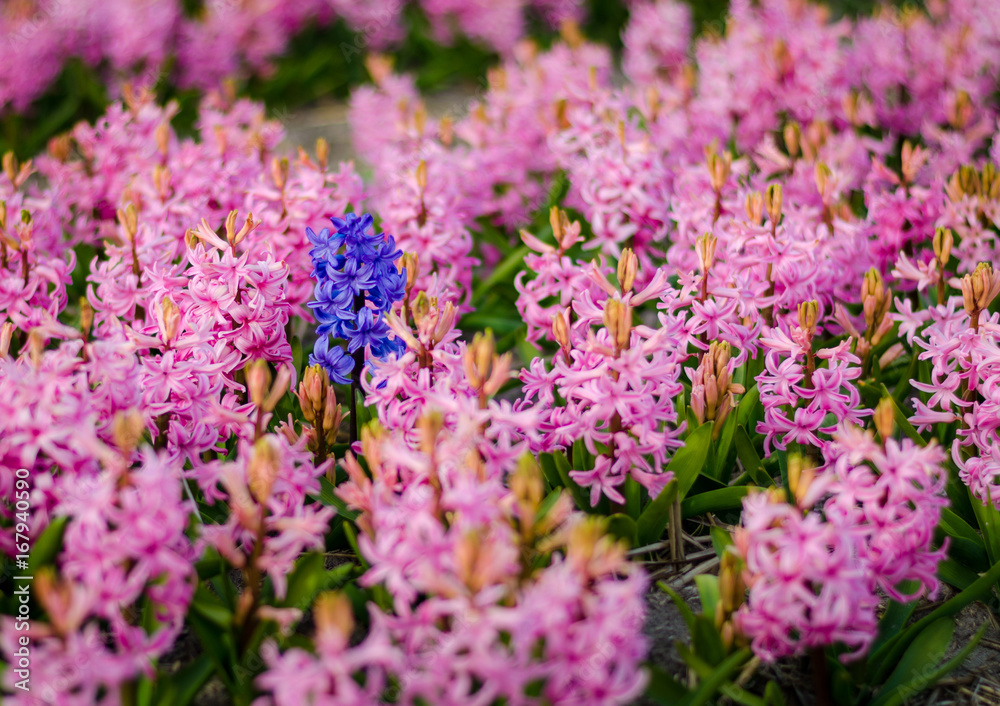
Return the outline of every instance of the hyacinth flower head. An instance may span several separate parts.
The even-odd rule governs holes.
[[[318,234],[308,227],[306,233],[312,245],[313,276],[317,281],[314,301],[309,303],[315,314],[319,338],[309,359],[310,365],[321,365],[334,383],[350,383],[351,441],[357,441],[356,390],[360,389],[361,368],[367,353],[379,359],[402,355],[406,349],[406,344],[392,333],[386,319],[394,304],[406,295],[407,275],[405,268],[395,264],[402,256],[391,235],[374,232],[372,215],[350,213],[341,218],[330,218],[336,232],[324,227]],[[345,347],[330,344],[330,335],[347,343]]]
[[[335,382],[348,384],[362,361],[365,349],[381,359],[405,349],[398,340],[392,337],[384,316],[405,293],[406,271],[397,269],[395,262],[402,256],[393,238],[373,231],[371,215],[348,214],[343,218],[331,218],[336,231],[325,228],[318,233],[307,227],[307,236],[312,244],[313,276],[317,281],[314,300],[309,305],[314,311],[318,323],[317,332],[320,337],[310,358],[310,365],[320,364]],[[330,345],[330,335],[346,342],[346,348]]]

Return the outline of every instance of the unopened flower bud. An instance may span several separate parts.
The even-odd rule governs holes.
[[[935,256],[943,268],[949,262],[951,250],[953,246],[954,240],[953,232],[951,229],[938,227],[933,238],[933,248]]]
[[[766,190],[764,198],[764,207],[772,224],[775,226],[780,222],[782,214],[783,196],[783,188],[781,184],[771,184]]]
[[[227,216],[225,224],[225,228],[229,244],[235,250],[235,246],[242,242],[251,231],[261,224],[261,220],[255,220],[252,212],[248,214],[243,226],[237,232],[235,227],[238,216],[238,210],[232,210]]]
[[[176,338],[179,331],[181,320],[181,312],[177,306],[170,297],[164,297],[160,306],[160,327],[163,340],[168,348]]]
[[[158,151],[161,156],[165,157],[168,156],[170,132],[169,124],[165,121],[158,125],[154,132],[154,136]]]
[[[728,652],[733,647],[735,640],[736,632],[732,621],[725,621],[719,630],[720,637],[724,648]]]
[[[247,467],[248,485],[252,494],[259,504],[266,504],[271,494],[271,490],[279,472],[281,460],[276,437],[269,435],[264,435],[254,444]]]
[[[996,166],[991,162],[987,162],[983,167],[981,175],[981,180],[982,196],[991,201],[996,201],[1000,196],[1000,174],[998,174]]]
[[[727,618],[738,610],[743,603],[746,587],[742,577],[742,562],[738,556],[731,551],[725,551],[720,559],[719,584],[720,603]]]
[[[2,163],[3,171],[12,184],[16,181],[18,169],[18,165],[16,156],[13,151],[7,151],[2,158]]]
[[[280,158],[274,157],[271,164],[271,176],[276,188],[280,191],[284,191],[288,179],[290,167],[288,158],[284,157]]]
[[[883,443],[892,437],[895,425],[894,418],[894,405],[891,398],[885,397],[880,400],[875,409],[873,415],[873,424]]]
[[[260,407],[268,393],[271,383],[271,374],[268,363],[262,359],[258,359],[251,362],[246,368],[245,374],[249,393],[250,400],[255,406]]]
[[[325,392],[329,382],[328,375],[322,365],[316,364],[306,368],[297,390],[296,395],[304,417],[309,424],[315,424],[317,417],[322,411],[325,398]]]
[[[59,135],[50,139],[47,146],[50,156],[61,163],[65,163],[69,159],[72,145],[72,138],[68,135]]]
[[[569,309],[564,312],[558,313],[553,316],[552,327],[553,338],[559,345],[561,349],[568,352],[572,348],[571,344],[569,328],[566,318]]]
[[[811,333],[815,332],[816,326],[818,322],[819,307],[817,301],[813,300],[812,301],[804,302],[799,305],[798,312],[798,322],[800,327],[806,331]]]
[[[419,276],[420,269],[419,258],[417,254],[413,252],[404,252],[401,261],[401,266],[405,269],[406,275],[406,283],[405,288],[407,292],[411,291]]]
[[[980,262],[975,271],[964,276],[962,280],[963,299],[966,311],[972,316],[978,318],[979,312],[988,309],[993,300],[1000,291],[1000,278],[989,263]]]
[[[112,437],[116,445],[126,459],[130,459],[132,454],[138,445],[146,426],[141,414],[135,408],[117,412],[112,421]]]
[[[348,645],[354,629],[354,616],[350,600],[342,593],[328,591],[320,594],[315,601],[313,608],[313,615],[316,627],[317,642],[335,649],[341,649]]]
[[[422,291],[420,291],[414,301],[411,307],[411,311],[415,322],[419,328],[423,319],[429,314],[431,306],[430,298]]]
[[[86,297],[80,297],[79,301],[81,324],[81,330],[83,333],[85,339],[88,337],[92,328],[94,317],[94,311],[89,301]]]
[[[824,162],[818,162],[815,167],[815,183],[819,194],[825,198],[828,196],[828,188],[830,184],[830,180],[832,173],[829,167]]]
[[[708,153],[707,162],[711,184],[714,191],[719,192],[722,190],[728,180],[731,173],[732,159],[732,154],[728,151],[724,151],[720,156],[716,151],[712,150]]]
[[[439,123],[439,139],[442,145],[450,148],[454,141],[454,120],[449,116],[443,117]]]
[[[585,39],[578,23],[571,18],[565,18],[560,23],[559,30],[561,39],[571,48],[576,49],[584,45]]]
[[[553,235],[557,243],[561,243],[562,239],[562,223],[561,212],[557,205],[550,208],[550,215],[549,219],[553,231]]]
[[[430,456],[435,447],[437,438],[444,425],[444,418],[440,411],[433,410],[426,413],[418,419],[417,424],[420,441],[420,450],[427,455]],[[366,451],[365,455],[367,459],[369,455]]]
[[[915,180],[919,171],[927,160],[929,156],[928,152],[919,146],[915,146],[908,140],[903,143],[901,151],[901,171],[904,183],[913,183]]]
[[[879,358],[879,365],[880,369],[884,369],[896,360],[902,356],[905,350],[901,343],[896,343],[889,347]]]
[[[865,317],[867,333],[872,334],[881,325],[887,313],[891,299],[887,294],[884,282],[878,270],[871,268],[865,275],[862,285],[861,298]]]
[[[118,209],[117,214],[118,220],[125,230],[127,238],[129,243],[134,243],[136,237],[138,226],[138,218],[135,206],[130,201],[124,209]]]
[[[636,276],[638,265],[638,259],[634,252],[631,248],[625,248],[619,260],[617,268],[617,277],[622,293],[626,293],[632,290]]]
[[[974,166],[966,165],[959,168],[958,177],[960,186],[960,190],[964,195],[977,196],[981,193],[981,182],[979,173]]]
[[[632,314],[631,307],[615,297],[606,300],[603,319],[606,327],[617,350],[623,350],[628,348],[631,340],[632,322]]]
[[[783,136],[787,152],[794,160],[800,152],[801,136],[801,129],[798,123],[792,122],[785,125],[783,131]]]
[[[562,98],[557,101],[555,105],[556,120],[556,124],[559,130],[568,130],[572,125],[568,119],[568,104],[566,99]]]
[[[422,136],[425,132],[427,120],[427,110],[423,102],[419,102],[416,107],[413,114],[414,122],[414,126],[417,134]]]
[[[969,122],[972,116],[973,108],[969,94],[963,90],[959,90],[948,106],[947,117],[949,123],[955,130],[963,130]]]
[[[343,419],[343,413],[341,407],[337,401],[334,386],[328,385],[325,392],[325,399],[323,405],[323,409],[322,428],[326,435],[327,442],[331,444],[335,440]]]
[[[156,164],[153,170],[153,184],[156,191],[160,197],[162,202],[170,195],[171,187],[171,174],[170,169],[162,165]]]
[[[537,462],[531,454],[526,453],[519,459],[516,471],[510,476],[509,485],[512,495],[516,500],[522,532],[527,534],[533,525],[544,495],[545,487],[541,472]]]
[[[415,175],[417,186],[422,194],[426,189],[427,183],[427,164],[425,160],[420,160],[420,161],[416,169]]]
[[[808,459],[798,454],[789,454],[787,458],[787,467],[788,487],[797,504],[801,506],[807,495],[815,475],[815,469]]]
[[[714,264],[717,244],[717,239],[712,233],[706,233],[696,239],[696,249],[702,274],[707,274]]]
[[[317,139],[316,146],[316,150],[317,160],[321,170],[325,172],[327,168],[330,150],[328,141],[325,138],[321,137]]]
[[[763,214],[763,199],[762,194],[758,191],[753,191],[747,195],[745,207],[748,221],[755,225],[760,225]]]
[[[0,356],[5,358],[9,355],[12,338],[15,329],[13,323],[9,321],[6,321],[2,324],[0,324]]]

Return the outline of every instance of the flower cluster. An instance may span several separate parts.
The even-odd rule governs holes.
[[[797,457],[790,457],[788,473],[793,499],[787,503],[779,490],[772,494],[760,493],[745,499],[742,523],[735,536],[737,554],[745,561],[744,578],[750,590],[747,601],[736,614],[736,628],[752,642],[756,653],[769,660],[800,653],[809,648],[841,643],[852,649],[841,658],[850,659],[864,654],[876,636],[877,589],[904,603],[926,595],[933,597],[938,591],[937,565],[945,556],[947,546],[934,548],[934,532],[947,499],[944,488],[947,477],[944,452],[937,446],[920,447],[908,439],[900,443],[889,437],[881,446],[866,431],[843,425],[826,452],[826,466],[817,471]],[[891,417],[880,424],[880,432],[891,433]],[[914,582],[916,589],[905,591],[906,582]],[[878,413],[892,411],[883,405]]]
[[[645,646],[635,632],[644,614],[645,575],[625,561],[622,545],[606,535],[601,520],[572,515],[565,496],[548,509],[542,509],[543,485],[540,469],[527,457],[514,467],[485,459],[477,453],[484,441],[475,425],[465,424],[451,432],[432,414],[419,420],[420,446],[413,450],[392,432],[365,433],[364,450],[371,477],[350,457],[346,465],[352,480],[339,491],[350,506],[361,510],[359,547],[371,566],[362,582],[383,585],[392,597],[392,611],[372,609],[370,633],[360,645],[348,646],[353,620],[341,597],[323,600],[317,620],[316,657],[296,647],[282,654],[272,644],[264,652],[270,670],[258,679],[274,705],[336,697],[346,703],[370,703],[389,694],[404,702],[423,701],[438,704],[461,704],[473,699],[519,703],[629,703],[641,692],[647,678],[638,665]],[[504,473],[512,473],[509,490],[501,483]]]
[[[309,363],[322,365],[334,382],[350,383],[352,371],[359,366],[366,351],[379,359],[402,351],[399,340],[391,336],[385,316],[404,295],[407,276],[405,269],[397,270],[396,263],[402,255],[392,236],[372,232],[373,219],[368,213],[361,216],[353,214],[330,219],[337,230],[333,235],[327,227],[317,233],[307,228],[307,236],[314,246],[310,252],[313,262],[313,275],[316,279],[315,300],[309,303],[318,321],[317,333],[319,337]],[[329,345],[329,335],[347,341],[347,350]]]
[[[212,0],[204,3],[197,15],[190,16],[182,0],[114,0],[110,2],[46,0],[7,3],[0,14],[0,44],[4,47],[0,69],[0,104],[23,112],[54,80],[71,57],[106,70],[108,80],[121,85],[123,80],[136,79],[143,85],[153,86],[161,73],[173,69],[172,77],[181,88],[216,89],[224,79],[249,74],[266,75],[277,58],[286,52],[295,35],[311,23],[326,25],[343,18],[352,29],[363,34],[364,43],[381,49],[400,42],[405,33],[400,0],[378,0],[360,5],[346,0],[306,0],[292,3],[251,0],[235,3]],[[507,0],[491,3],[462,0],[419,0],[418,4],[430,20],[433,38],[442,42],[453,42],[455,31],[501,53],[510,53],[526,31],[526,14],[535,13],[553,27],[566,20],[581,20],[583,4],[577,0]]]
[[[765,435],[764,448],[769,454],[772,448],[783,450],[791,443],[819,450],[826,446],[823,435],[830,435],[841,422],[860,424],[869,411],[861,408],[860,394],[852,383],[861,376],[860,359],[850,351],[851,338],[837,346],[813,352],[813,339],[819,310],[814,301],[800,307],[799,324],[787,332],[774,328],[761,339],[769,348],[765,361],[765,368],[757,380],[765,416],[756,429]],[[817,366],[817,360],[826,362],[826,367]]]

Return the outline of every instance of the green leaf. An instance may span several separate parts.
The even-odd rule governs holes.
[[[736,510],[742,508],[742,500],[749,492],[749,486],[734,486],[699,494],[683,500],[681,506],[682,517],[686,519],[709,513],[719,513],[730,510]]]
[[[912,425],[907,416],[900,407],[884,384],[880,385],[882,397],[889,399],[892,405],[894,420],[896,424],[905,435],[916,443],[921,446],[926,446],[927,442]]]
[[[581,438],[572,445],[572,456],[573,470],[580,471],[584,471],[591,470],[594,465],[594,458],[587,449],[584,441]]]
[[[29,555],[29,569],[33,572],[45,566],[53,564],[62,546],[62,541],[68,520],[66,516],[55,517],[43,531],[31,548]]]
[[[765,687],[764,698],[765,706],[786,706],[786,700],[780,688],[777,683],[773,681],[769,681]]]
[[[689,632],[694,630],[695,615],[684,599],[672,588],[665,582],[660,581],[656,585],[668,595],[678,609],[688,628]]]
[[[737,426],[745,428],[759,403],[760,391],[754,383],[740,399],[736,411]],[[748,385],[745,381],[743,384]]]
[[[556,467],[552,454],[548,453],[541,453],[539,456],[539,463],[541,467],[543,475],[549,487],[557,489],[564,487]]]
[[[647,699],[663,706],[674,706],[681,700],[689,696],[689,690],[658,665],[653,664],[648,666],[650,678],[645,695]]]
[[[489,291],[499,284],[512,281],[515,275],[524,265],[524,258],[533,252],[528,246],[523,245],[509,254],[505,259],[494,268],[489,276],[474,287],[473,296],[473,305],[478,306]]]
[[[744,706],[769,706],[765,700],[752,694],[747,690],[729,682],[723,682],[718,689],[721,694]],[[686,648],[679,651],[684,660],[700,679],[710,679],[715,671],[715,665],[703,659],[699,653],[694,653]]]
[[[695,654],[714,667],[721,663],[725,659],[726,651],[721,636],[715,626],[714,621],[714,613],[696,616],[692,633],[692,644]]]
[[[336,495],[335,488],[325,476],[319,477],[320,489],[319,499],[322,504],[335,507],[339,515],[353,522],[359,513],[348,508],[346,504],[340,497]]]
[[[733,444],[734,434],[737,427],[736,415],[730,414],[724,422],[714,448],[715,460],[711,473],[712,477],[727,483],[731,477],[734,464],[731,453]]]
[[[227,630],[232,626],[233,614],[222,602],[219,597],[205,588],[204,584],[199,583],[190,609],[219,628]]]
[[[298,336],[294,336],[291,341],[293,366],[296,372],[297,376],[301,377],[303,370],[303,350],[301,341]]]
[[[733,545],[733,539],[729,532],[717,525],[713,525],[710,530],[711,538],[716,554],[721,558],[727,547]]]
[[[357,539],[357,534],[353,526],[347,523],[343,524],[345,535],[351,548],[357,557],[362,567],[367,570],[370,566],[360,551]]]
[[[768,487],[773,484],[773,480],[767,472],[759,456],[745,427],[739,426],[735,433],[734,441],[738,457],[745,470],[749,473],[756,483],[762,487]]]
[[[695,583],[698,589],[700,599],[703,613],[714,618],[720,598],[719,585],[717,576],[706,574],[701,574],[694,577]]]
[[[287,592],[282,605],[289,607],[295,607],[303,610],[311,604],[312,600],[325,586],[326,581],[325,558],[322,554],[314,552],[305,555],[298,559],[293,570],[289,575],[287,581]]]
[[[623,485],[623,492],[626,499],[626,512],[633,520],[637,520],[641,512],[641,486],[632,476],[628,476]]]
[[[978,579],[979,575],[977,572],[959,563],[952,559],[948,559],[939,562],[937,574],[938,578],[948,584],[960,590],[964,590],[970,586]]]
[[[990,594],[992,588],[1000,578],[1000,563],[996,563],[988,572],[983,574],[971,585],[889,640],[877,651],[872,653],[868,662],[869,671],[873,674],[873,682],[878,683],[884,680],[889,672],[896,664],[907,647],[926,626],[943,617],[952,617],[974,601],[981,600]]]
[[[365,395],[362,390],[358,389],[354,391],[356,398],[357,428],[360,436],[360,431],[371,422],[373,418],[372,409],[365,405]]]
[[[235,672],[233,667],[234,655],[228,632],[220,630],[216,624],[206,619],[197,611],[192,610],[188,612],[187,620],[201,643],[203,655],[206,655],[215,667],[215,672],[231,692],[236,691]]]
[[[678,497],[684,499],[698,476],[704,469],[712,439],[713,422],[708,422],[700,426],[687,436],[682,447],[674,454],[669,463],[666,470],[671,471],[678,485]]]
[[[889,605],[879,623],[879,630],[878,635],[868,651],[873,653],[878,650],[883,644],[902,630],[912,615],[917,605],[916,600],[903,603],[895,600],[890,600]],[[903,588],[903,593],[909,593],[913,590],[909,582],[903,582],[909,584]]]
[[[982,638],[987,625],[982,626],[980,630],[973,638],[954,658],[942,664],[954,632],[954,621],[949,618],[942,618],[931,623],[912,641],[893,672],[885,682],[876,699],[872,702],[872,706],[897,706],[924,690],[932,686],[945,675],[960,664]]]
[[[617,513],[610,516],[608,519],[607,531],[613,535],[628,542],[630,547],[637,547],[637,529],[636,522],[626,514]]]
[[[987,554],[991,563],[997,562],[1000,557],[1000,513],[993,504],[989,489],[987,487],[987,499],[985,503],[973,495],[971,489],[967,491],[983,537]]]
[[[962,538],[974,542],[985,549],[984,541],[981,535],[970,525],[953,511],[949,508],[942,508],[939,526],[948,536],[955,538]],[[973,498],[974,502],[973,505],[981,502],[977,498]]]
[[[679,702],[679,706],[700,706],[707,703],[721,688],[728,680],[750,657],[750,648],[744,648],[726,658],[715,670],[711,676],[703,681],[698,688],[689,698]]]
[[[589,498],[589,494],[580,486],[575,482],[569,474],[571,469],[569,462],[564,453],[555,451],[552,455],[556,470],[563,487],[569,490],[576,505],[580,509],[587,511],[592,510]]]
[[[153,703],[157,706],[185,706],[192,701],[214,672],[213,662],[208,659],[197,659],[170,675],[161,675],[157,678],[153,695]]]
[[[206,549],[202,558],[197,561],[195,565],[199,580],[204,580],[212,578],[219,575],[222,571],[223,564],[219,555],[213,546]]]
[[[987,570],[991,564],[987,553],[981,542],[977,543],[961,537],[949,537],[948,557],[968,570],[973,571],[976,576],[979,572]],[[936,540],[941,541],[946,533],[936,532]]]
[[[638,546],[645,546],[659,541],[668,523],[670,509],[677,495],[677,481],[671,481],[646,507],[641,514],[637,522]]]

